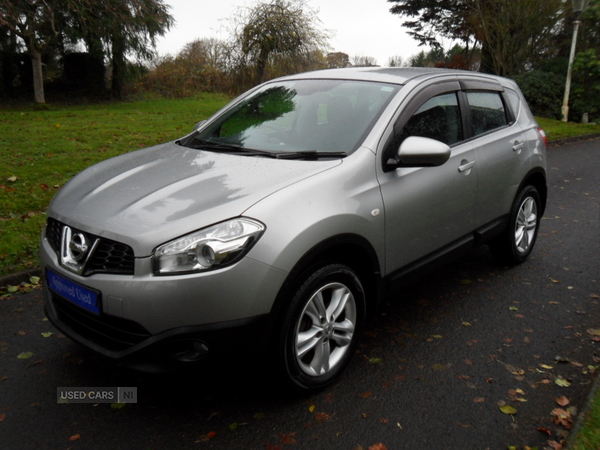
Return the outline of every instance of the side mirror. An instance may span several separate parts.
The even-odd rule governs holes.
[[[431,167],[440,166],[447,162],[451,154],[451,150],[449,146],[439,141],[433,139],[422,137],[412,136],[405,139],[401,145],[395,158],[391,158],[387,161],[387,165],[394,168],[403,167]]]

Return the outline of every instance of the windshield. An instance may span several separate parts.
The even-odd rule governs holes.
[[[187,139],[183,144],[188,147],[219,151],[227,148],[242,151],[266,152],[281,155],[301,152],[342,156],[350,153],[358,147],[384,108],[401,86],[388,84],[339,80],[300,80],[267,84],[244,99],[206,128]]]

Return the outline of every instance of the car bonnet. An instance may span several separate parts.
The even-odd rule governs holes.
[[[341,160],[314,161],[282,160],[215,153],[186,148],[172,142],[117,157],[88,168],[68,182],[55,197],[50,206],[48,215],[76,228],[130,245],[138,257],[150,255],[155,247],[172,239],[221,221],[242,215],[246,209],[277,190],[340,164]]]

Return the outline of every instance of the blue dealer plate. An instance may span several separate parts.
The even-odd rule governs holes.
[[[47,280],[48,286],[51,291],[77,305],[95,314],[100,315],[100,304],[99,300],[100,296],[99,292],[89,289],[71,281],[47,269]]]

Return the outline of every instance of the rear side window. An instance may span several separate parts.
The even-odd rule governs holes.
[[[508,120],[504,104],[499,92],[467,92],[466,94],[471,110],[474,136],[480,135],[498,128],[508,125]]]
[[[433,97],[425,102],[410,119],[406,124],[402,130],[400,142],[410,136],[416,136],[434,139],[442,142],[450,146],[462,140],[462,125],[460,111],[456,93],[449,93]]]
[[[510,89],[506,88],[505,91],[506,97],[508,100],[509,105],[512,111],[513,115],[514,118],[518,118],[520,109],[520,103],[521,101],[519,95],[514,91]]]

